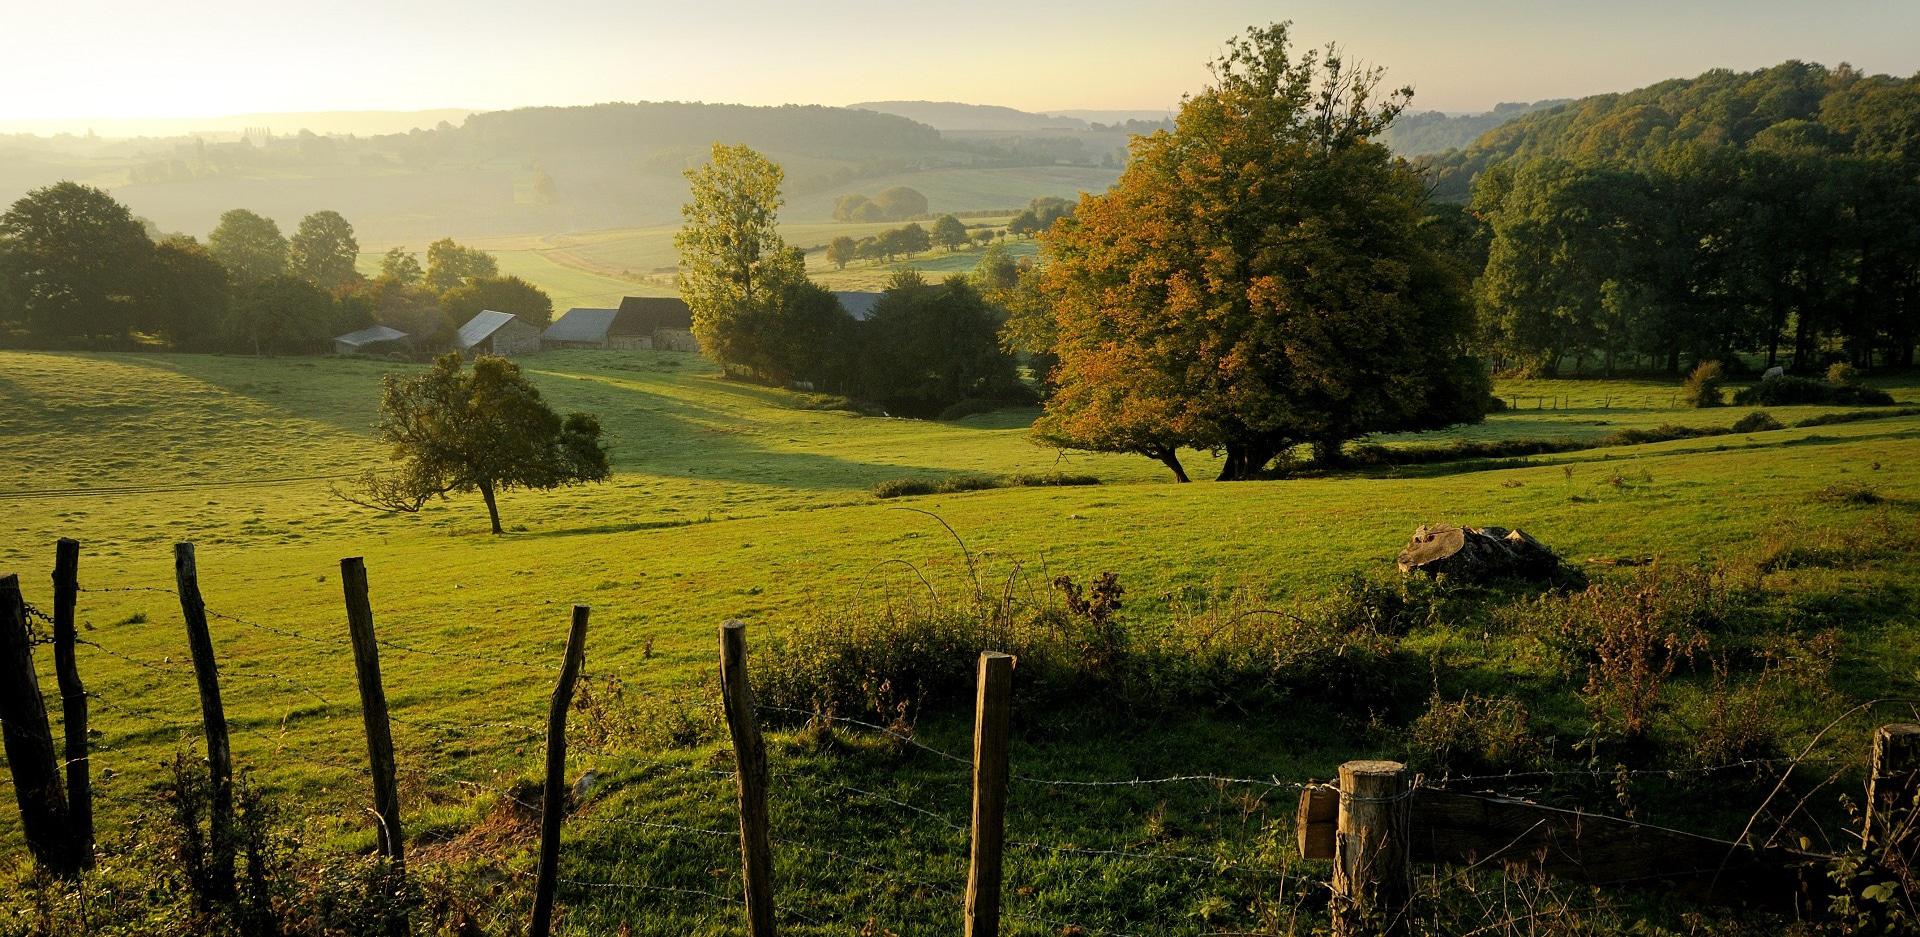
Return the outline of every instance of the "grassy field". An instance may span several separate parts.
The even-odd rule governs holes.
[[[672,241],[678,227],[618,229],[560,236],[484,238],[468,242],[495,255],[503,274],[519,276],[546,291],[553,300],[556,314],[574,306],[616,306],[621,296],[677,296],[674,271],[679,255]],[[838,271],[824,259],[824,246],[837,236],[868,237],[901,223],[827,223],[783,224],[780,232],[789,244],[807,250],[810,275],[831,289],[878,290],[898,270],[918,269],[935,278],[970,272],[980,257],[980,248],[951,253],[939,250],[891,263],[863,260]],[[361,253],[357,265],[364,275],[376,274],[386,246]],[[1032,241],[1007,241],[1017,256],[1031,255],[1037,249]],[[968,219],[970,225],[1001,222],[1005,219]]]
[[[1413,527],[1433,520],[1523,527],[1574,561],[1655,555],[1676,564],[1732,562],[1785,531],[1821,542],[1871,528],[1910,542],[1920,499],[1920,417],[1894,418],[1485,462],[1257,483],[1175,485],[1147,458],[1053,452],[1026,440],[1027,411],[932,423],[804,409],[794,394],[726,381],[694,355],[551,352],[522,362],[557,407],[598,413],[612,441],[616,476],[606,485],[503,497],[504,536],[490,537],[479,501],[465,496],[405,517],[380,516],[330,498],[329,479],[381,461],[370,434],[381,376],[408,366],[328,359],[0,353],[0,473],[15,535],[0,542],[0,568],[20,571],[29,601],[45,607],[54,538],[81,539],[86,683],[97,695],[103,823],[123,822],[198,715],[173,596],[145,590],[171,585],[171,543],[194,540],[222,663],[237,759],[306,814],[309,835],[347,849],[367,847],[359,717],[335,571],[341,556],[365,556],[385,653],[410,829],[425,856],[452,861],[491,857],[508,896],[520,895],[530,834],[500,793],[535,771],[541,748],[529,730],[542,716],[572,602],[593,606],[589,686],[628,698],[636,721],[655,727],[680,717],[643,703],[706,692],[718,621],[747,620],[757,647],[804,624],[967,591],[971,561],[985,580],[1044,593],[1050,576],[1119,572],[1131,625],[1150,633],[1222,594],[1266,608],[1317,599],[1355,572],[1384,578]],[[1284,789],[1195,784],[1147,789],[1016,788],[1013,838],[1128,855],[1016,849],[1009,871],[1014,933],[1203,933],[1259,927],[1289,905],[1271,895],[1273,876],[1304,874],[1285,854],[1293,797]],[[965,822],[966,766],[855,733],[826,745],[804,732],[774,738],[776,857],[792,933],[849,933],[869,921],[904,935],[951,930],[966,866],[965,838],[927,814]],[[572,769],[597,771],[604,791],[569,829],[566,933],[732,934],[733,913],[703,892],[733,893],[727,840],[729,781],[706,773],[722,747],[705,735],[687,747],[584,742]],[[1123,778],[1194,774],[1289,780],[1328,776],[1340,760],[1404,752],[1397,711],[1353,714],[1320,700],[1253,715],[1225,706],[1133,719],[1124,699],[1082,710],[1018,712],[1017,771],[1046,778]],[[1853,702],[1911,695],[1920,628],[1909,599],[1920,578],[1913,554],[1890,548],[1863,559],[1756,568],[1754,584],[1795,634],[1829,622],[1842,628],[1841,662],[1820,706],[1770,714],[1782,736],[1800,742]],[[1391,446],[1461,439],[1580,438],[1670,423],[1729,425],[1747,409],[1669,410],[1667,383],[1567,381],[1501,385],[1503,397],[1568,397],[1569,409],[1518,409],[1448,433],[1386,439]],[[1441,620],[1399,638],[1399,653],[1446,695],[1498,689],[1527,699],[1542,737],[1577,741],[1590,717],[1522,644]],[[867,488],[890,478],[1057,470],[1098,476],[1098,487],[1010,489],[882,502]],[[946,751],[966,751],[965,713],[931,708],[918,736]],[[1712,683],[1706,672],[1686,679],[1662,733],[1686,736]],[[1822,754],[1854,757],[1869,723],[1857,719],[1824,737]],[[1647,819],[1724,829],[1714,808],[1665,814],[1655,800]],[[1870,488],[1871,506],[1820,496],[1836,484]],[[1783,423],[1839,408],[1774,408]],[[0,856],[22,853],[10,816]],[[1920,399],[1920,384],[1894,383],[1902,402]],[[1210,457],[1193,453],[1189,471],[1209,477]]]

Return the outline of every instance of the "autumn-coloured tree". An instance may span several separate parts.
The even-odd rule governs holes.
[[[1456,267],[1438,253],[1421,221],[1425,195],[1419,178],[1374,140],[1411,98],[1405,89],[1376,100],[1379,71],[1349,68],[1335,48],[1295,55],[1284,24],[1249,30],[1213,66],[1213,84],[1184,103],[1172,129],[1136,139],[1128,166],[1111,191],[1083,197],[1075,214],[1042,235],[1053,262],[1044,267],[1043,288],[1055,311],[1058,386],[1035,433],[1044,440],[1085,449],[1140,452],[1162,460],[1182,479],[1176,451],[1183,447],[1223,451],[1222,480],[1254,478],[1275,456],[1301,443],[1336,459],[1343,441],[1373,432],[1434,427],[1480,417],[1488,400],[1487,377],[1466,351],[1473,317]]]

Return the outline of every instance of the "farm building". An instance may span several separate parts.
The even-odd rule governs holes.
[[[699,352],[699,347],[693,336],[691,312],[681,299],[670,297],[629,297],[622,300],[608,334],[615,340],[624,336],[646,336],[654,349],[685,352]]]
[[[485,309],[459,328],[454,345],[463,355],[493,354],[508,357],[540,351],[541,346],[541,330],[511,314]]]
[[[866,321],[871,315],[873,309],[883,294],[878,292],[864,291],[834,291],[833,294],[850,317],[857,321]]]
[[[568,310],[552,323],[541,335],[542,346],[548,348],[591,348],[598,349],[617,348],[650,347],[650,340],[643,344],[614,344],[610,333],[618,313],[618,309],[576,307]]]
[[[376,325],[333,338],[333,350],[336,355],[381,354],[408,350],[412,343],[410,334],[386,326]]]

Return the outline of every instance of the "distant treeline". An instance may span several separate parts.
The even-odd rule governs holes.
[[[1551,374],[1568,365],[1611,371],[1630,367],[1674,373],[1713,358],[1737,367],[1746,355],[1810,372],[1840,358],[1861,366],[1911,366],[1920,332],[1920,77],[1894,78],[1793,62],[1747,74],[1720,70],[1623,94],[1587,98],[1520,117],[1488,132],[1469,147],[1422,161],[1436,196],[1466,208],[1437,207],[1429,221],[1449,232],[1458,262],[1474,276],[1484,354],[1506,369]]]
[[[205,244],[185,235],[161,235],[102,190],[68,181],[28,193],[0,215],[0,346],[128,348],[139,343],[193,350],[265,354],[304,354],[329,350],[332,337],[378,324],[406,333],[413,351],[428,352],[447,345],[459,324],[486,308],[508,312],[540,326],[551,320],[552,303],[543,291],[516,277],[500,277],[493,256],[444,238],[429,245],[424,266],[414,254],[398,247],[385,254],[379,275],[368,279],[355,268],[359,248],[352,225],[335,211],[309,213],[289,238],[272,219],[242,208],[225,212]]]

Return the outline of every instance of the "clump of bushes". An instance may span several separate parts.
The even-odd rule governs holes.
[[[1441,774],[1483,774],[1519,770],[1540,764],[1544,746],[1530,729],[1530,713],[1524,704],[1513,698],[1468,694],[1457,700],[1444,699],[1436,692],[1426,709],[1409,728],[1410,763],[1419,770]]]
[[[1734,396],[1734,403],[1745,406],[1772,406],[1822,404],[1884,406],[1894,404],[1893,397],[1884,391],[1857,383],[1838,383],[1788,375],[1782,375],[1763,380],[1749,386]],[[1849,373],[1840,376],[1853,380]]]
[[[1019,656],[1020,693],[1040,699],[1077,697],[1096,690],[1147,712],[1233,701],[1239,707],[1304,697],[1332,707],[1390,708],[1408,696],[1416,674],[1398,655],[1395,640],[1375,627],[1401,628],[1416,603],[1385,589],[1343,593],[1320,602],[1289,608],[1265,608],[1242,594],[1218,597],[1196,608],[1180,607],[1167,627],[1139,628],[1123,614],[1123,588],[1116,574],[1104,573],[1085,583],[1059,576],[1044,591],[1010,578],[1004,589],[984,590],[958,602],[942,600],[929,585],[924,599],[913,590],[890,599],[885,607],[807,620],[773,641],[756,667],[756,692],[772,706],[900,721],[903,700],[913,709],[966,705],[973,695],[975,662],[982,649],[999,650]]]
[[[1097,476],[1060,473],[1017,474],[1007,476],[957,475],[940,478],[924,478],[912,477],[886,480],[875,484],[868,489],[874,497],[881,499],[934,494],[947,494],[1012,487],[1089,486],[1101,484]]]
[[[1364,444],[1351,447],[1346,454],[1347,463],[1362,467],[1421,465],[1477,459],[1513,458],[1581,450],[1590,447],[1590,443],[1565,439],[1507,439],[1503,440],[1461,440],[1439,445],[1392,447],[1376,444]]]
[[[1662,424],[1650,429],[1630,428],[1619,430],[1601,438],[1596,444],[1600,447],[1634,445],[1724,435],[1732,431],[1727,427],[1697,427],[1669,424]]]
[[[1732,432],[1738,434],[1752,433],[1782,429],[1784,425],[1765,410],[1751,412],[1735,422],[1731,428]]]
[[[1687,407],[1704,408],[1723,406],[1724,401],[1724,388],[1726,381],[1725,367],[1719,360],[1703,361],[1690,373],[1680,392],[1680,399]]]
[[[1794,425],[1801,428],[1806,428],[1860,421],[1915,416],[1920,414],[1920,408],[1907,407],[1894,410],[1838,412],[1820,414],[1797,421]]]

